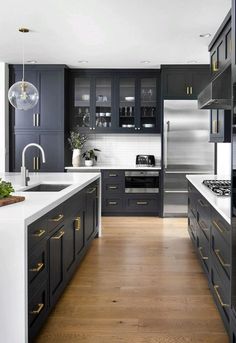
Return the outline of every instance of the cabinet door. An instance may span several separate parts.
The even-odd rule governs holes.
[[[96,185],[93,185],[87,189],[86,190],[86,202],[85,221],[85,239],[87,243],[96,231],[96,210],[97,212],[96,203],[96,195],[97,189]]]
[[[13,143],[11,155],[12,155],[12,167],[11,169],[16,172],[19,172],[22,164],[22,153],[23,149],[27,144],[32,143],[39,143],[39,137],[37,133],[31,133],[22,132],[14,134],[13,139]],[[38,149],[34,148],[35,147],[31,147],[26,151],[25,158],[25,162],[26,168],[30,171],[36,171],[37,169],[37,165]]]
[[[49,242],[49,249],[50,261],[49,265],[50,271],[50,304],[51,306],[55,303],[59,296],[63,288],[64,274],[64,268],[63,270],[64,265],[63,262],[65,254],[64,253],[64,236],[63,238],[65,231],[64,226],[62,226],[50,237]]]
[[[47,70],[40,72],[40,103],[39,116],[37,124],[38,128],[44,129],[63,130],[64,120],[64,70]]]
[[[164,81],[164,98],[169,98],[182,99],[189,98],[190,92],[190,76],[189,72],[183,69],[181,70],[173,70],[165,72]]]
[[[137,111],[136,98],[137,80],[133,77],[120,77],[118,83],[119,81],[118,91],[119,107],[118,128],[121,129],[126,132],[134,131],[136,129],[137,131],[137,119],[136,115]]]
[[[201,71],[193,71],[192,74],[192,79],[190,91],[191,95],[193,98],[197,98],[199,94],[208,84],[210,80],[210,68],[209,66],[209,70]]]
[[[12,106],[10,107],[11,121],[12,128],[19,129],[33,129],[36,125],[36,118],[37,114],[39,111],[39,106],[40,98],[39,101],[35,107],[31,109],[26,111],[14,109]],[[38,90],[38,92],[40,92],[39,87],[39,75],[38,71],[27,71],[26,69],[25,74],[25,81],[27,81],[33,84]],[[17,70],[15,73],[15,81],[13,82],[17,82],[22,80],[22,71]]]
[[[39,170],[43,172],[63,172],[64,170],[64,133],[60,132],[45,132],[40,134],[40,143],[43,148],[45,152],[46,164],[42,163],[41,155],[39,151],[38,152],[38,160],[39,158],[38,166]]]
[[[96,107],[96,112],[95,127],[96,131],[103,131],[101,132],[111,131],[112,128],[114,128],[115,124],[113,108],[113,81],[112,77],[96,77],[95,80],[95,85]]]
[[[226,59],[227,61],[231,59],[232,49],[232,33],[231,29],[226,33],[225,40],[225,49]]]
[[[217,68],[220,69],[224,66],[225,62],[225,41],[222,39],[217,47]]]

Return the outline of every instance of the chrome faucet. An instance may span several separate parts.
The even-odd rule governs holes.
[[[42,162],[44,163],[46,162],[45,157],[45,153],[42,147],[38,144],[34,143],[29,143],[31,144],[26,145],[23,150],[22,153],[22,161],[21,172],[22,186],[28,186],[28,182],[30,179],[29,175],[29,171],[26,169],[25,164],[25,153],[28,148],[33,146],[34,147],[38,147],[42,154]]]

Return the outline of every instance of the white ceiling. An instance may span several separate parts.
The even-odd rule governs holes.
[[[198,34],[210,32],[214,34],[231,7],[231,0],[114,0],[43,0],[39,1],[25,0],[21,1],[17,0],[1,0],[0,21],[0,61],[10,63],[22,63],[22,34],[17,32],[19,27],[27,27],[33,31],[25,35],[25,50],[26,60],[36,60],[40,63],[66,64],[72,67],[93,68],[157,68],[160,64],[179,63],[195,60],[199,63],[209,63],[209,56],[207,48],[211,38],[200,38]],[[140,64],[141,60],[151,60],[150,64],[146,65]],[[88,60],[87,64],[79,65],[78,60]]]

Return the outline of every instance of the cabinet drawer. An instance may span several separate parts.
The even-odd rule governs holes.
[[[123,199],[121,198],[114,197],[112,198],[107,198],[103,199],[102,211],[105,212],[119,212],[123,211]]]
[[[211,252],[213,256],[215,263],[220,271],[230,279],[231,260],[230,248],[222,236],[221,232],[215,227],[217,226],[212,225],[211,242]]]
[[[122,170],[106,170],[102,171],[102,176],[104,179],[108,179],[113,180],[120,179],[124,178],[124,171]]]
[[[47,246],[47,242],[45,239],[29,257],[28,260],[28,286],[29,300],[41,284],[47,280],[48,266]]]
[[[211,263],[211,287],[215,301],[226,327],[228,327],[229,323],[230,309],[230,292],[228,288],[226,287],[221,279],[218,271],[214,263]]]
[[[50,232],[59,225],[63,223],[64,219],[64,210],[63,206],[58,206],[57,208],[52,210],[48,215],[47,223],[48,231],[49,232]]]
[[[199,229],[197,235],[197,247],[200,259],[205,268],[208,274],[209,270],[210,252],[209,246],[209,242],[204,234],[201,229]]]
[[[48,285],[46,281],[43,285],[30,301],[28,307],[28,319],[29,337],[29,341],[32,342],[34,337],[35,337],[42,325],[47,315],[48,309]]]
[[[225,240],[228,245],[230,244],[230,225],[214,210],[212,210],[212,228],[216,229],[224,240]]]
[[[189,182],[188,189],[188,202],[189,210],[190,208],[192,212],[196,219],[197,217],[197,194],[195,189]]]
[[[208,240],[210,239],[210,235],[211,219],[211,208],[207,201],[202,197],[199,195],[197,198],[197,220],[200,228],[205,235]]]
[[[46,237],[47,233],[47,223],[46,219],[47,218],[43,219],[42,218],[38,220],[30,225],[29,224],[28,231],[28,247],[29,253],[35,245],[39,243],[42,239]]]
[[[140,196],[139,198],[127,198],[126,201],[126,208],[128,211],[147,212],[158,212],[158,201],[156,197],[144,197]]]
[[[124,185],[123,183],[113,182],[105,182],[105,184],[103,186],[103,195],[104,193],[106,194],[123,193],[124,193]]]
[[[188,229],[190,236],[194,242],[194,243],[196,242],[197,234],[197,223],[196,219],[191,210],[192,209],[189,209],[188,214]]]

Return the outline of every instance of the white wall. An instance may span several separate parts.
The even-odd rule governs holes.
[[[8,66],[6,63],[0,62],[0,172],[4,172],[9,170],[9,115],[8,110],[9,106],[7,97],[9,72],[8,71]]]
[[[98,157],[98,164],[114,165],[118,164],[120,165],[135,166],[135,159],[136,155],[141,154],[149,154],[154,155],[157,160],[160,159],[161,153],[161,135],[138,135],[134,134],[130,135],[115,134],[111,135],[105,134],[107,135],[97,135],[91,136],[86,144],[86,150],[89,148],[97,148],[101,150],[101,152],[97,153]]]
[[[226,176],[230,176],[231,174],[231,143],[217,143],[217,174],[219,175]]]

